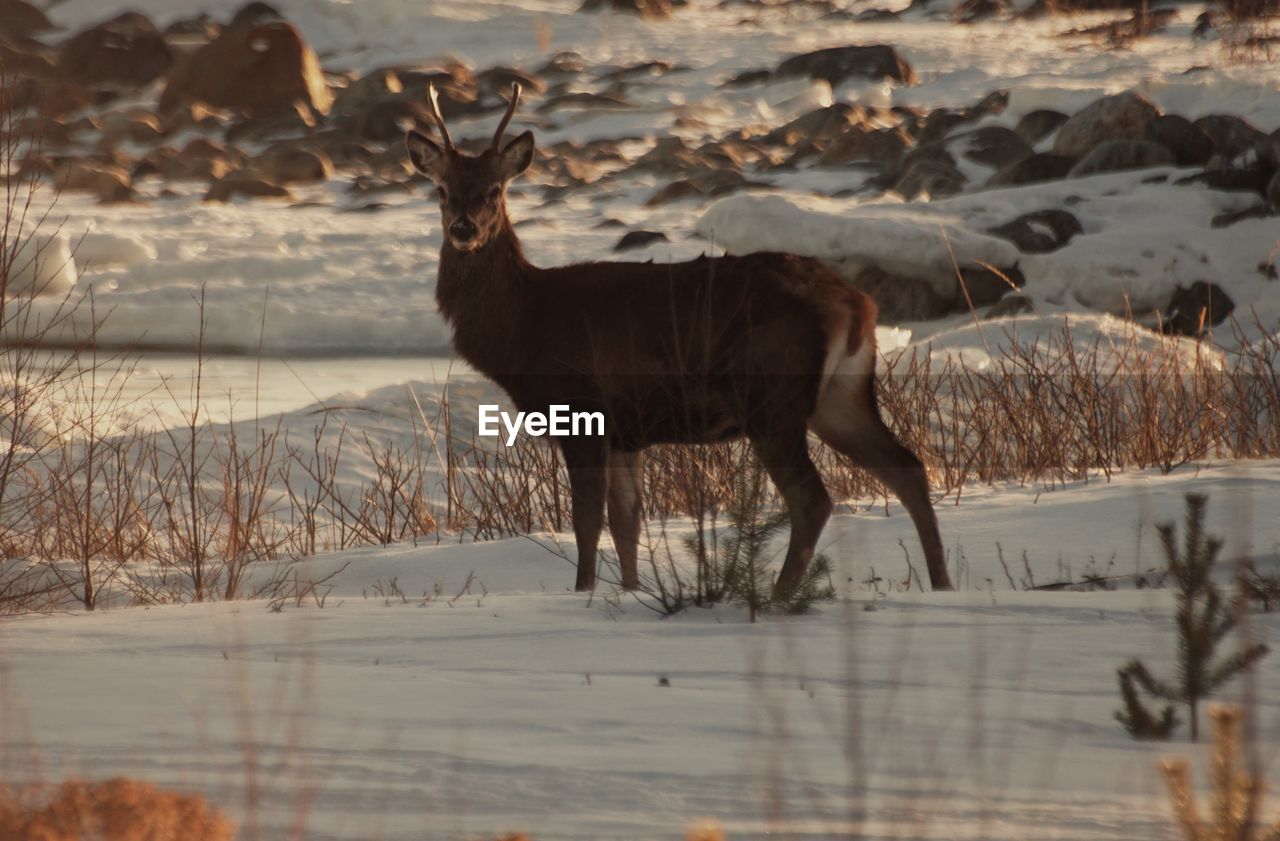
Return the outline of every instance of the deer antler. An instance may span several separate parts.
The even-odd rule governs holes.
[[[440,111],[438,101],[438,95],[434,83],[429,86],[429,98],[430,112],[438,127],[441,135],[442,140],[446,149],[452,150],[454,147],[445,123]]]
[[[517,82],[513,82],[511,97],[506,111],[498,126],[492,142],[491,147],[496,150],[499,148],[503,135],[516,110],[522,90],[521,85]]]

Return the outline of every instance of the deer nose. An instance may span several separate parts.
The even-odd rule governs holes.
[[[464,242],[471,240],[476,235],[477,231],[476,226],[470,221],[464,218],[456,220],[449,229],[450,236],[459,241]]]

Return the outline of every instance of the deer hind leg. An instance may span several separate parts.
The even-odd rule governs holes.
[[[774,586],[774,599],[786,599],[796,592],[813,557],[817,541],[831,513],[832,503],[819,474],[809,455],[805,431],[801,428],[784,434],[750,437],[753,447],[787,505],[791,525],[790,540],[785,561]]]
[[[573,527],[578,550],[576,591],[589,591],[594,589],[596,579],[598,542],[604,519],[607,484],[607,451],[580,447],[564,447],[563,451],[570,483]]]
[[[638,588],[638,545],[642,519],[643,451],[626,452],[614,449],[609,452],[607,507],[609,528],[619,559],[622,586],[626,591]]]
[[[897,497],[911,516],[923,548],[932,590],[952,590],[925,469],[915,454],[904,446],[882,420],[876,401],[874,375],[874,347],[868,342],[854,352],[828,365],[829,373],[820,392],[815,410],[809,422],[814,432],[827,444],[867,471]]]

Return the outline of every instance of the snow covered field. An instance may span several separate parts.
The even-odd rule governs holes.
[[[1116,723],[1115,669],[1137,654],[1161,672],[1171,667],[1174,644],[1170,591],[1024,592],[1010,589],[994,553],[997,540],[1011,561],[1026,549],[1036,583],[1056,581],[1066,570],[1123,573],[1160,564],[1152,524],[1178,517],[1184,490],[1211,491],[1210,529],[1267,569],[1280,568],[1278,463],[1191,468],[1167,477],[1140,475],[1048,493],[1012,488],[977,490],[959,506],[940,509],[944,540],[967,560],[958,594],[903,593],[886,580],[878,598],[862,582],[871,573],[899,581],[906,575],[897,541],[915,539],[901,510],[838,515],[822,540],[841,578],[855,579],[848,601],[828,604],[812,615],[751,625],[737,608],[697,609],[664,621],[628,596],[566,592],[572,566],[552,550],[563,534],[486,543],[363,550],[305,562],[316,577],[341,568],[322,609],[311,598],[274,614],[261,602],[160,607],[9,620],[0,637],[5,762],[52,777],[128,773],[206,791],[276,839],[303,813],[309,838],[386,839],[465,837],[521,828],[540,838],[673,838],[700,817],[721,820],[732,838],[789,837],[1052,839],[1173,838],[1157,759],[1174,754],[1194,756],[1200,781],[1203,752],[1182,738],[1167,746],[1133,742]],[[1259,745],[1264,766],[1275,773],[1280,731],[1277,661],[1268,658],[1257,675]],[[1276,640],[1278,614],[1256,614],[1249,619],[1258,638]]]
[[[1203,783],[1203,746],[1133,742],[1117,722],[1116,669],[1137,655],[1162,674],[1174,668],[1170,590],[1023,591],[1022,585],[1140,574],[1163,565],[1155,526],[1181,517],[1184,492],[1210,494],[1209,530],[1226,538],[1225,558],[1280,573],[1280,460],[1185,465],[1169,475],[1135,471],[1059,487],[972,486],[938,506],[958,593],[905,591],[904,548],[919,570],[919,544],[904,512],[869,500],[845,501],[822,538],[841,597],[807,616],[751,623],[739,608],[694,609],[665,620],[633,597],[604,588],[592,597],[569,592],[576,550],[570,534],[359,549],[300,561],[299,580],[328,580],[320,599],[153,606],[0,619],[0,777],[20,779],[128,774],[208,793],[256,837],[383,841],[528,832],[533,839],[674,838],[702,817],[721,821],[730,836],[1087,841],[1174,838],[1157,759],[1186,753]],[[677,68],[633,84],[625,110],[520,112],[514,124],[535,129],[540,145],[617,138],[629,163],[672,134],[695,146],[744,126],[765,130],[834,102],[925,107],[972,105],[996,89],[1009,90],[1009,107],[974,126],[1008,126],[1041,107],[1071,113],[1104,94],[1136,89],[1183,117],[1230,112],[1270,132],[1280,127],[1280,76],[1273,66],[1226,62],[1219,44],[1189,37],[1199,8],[1184,7],[1166,30],[1114,52],[1061,31],[1105,17],[957,24],[912,12],[891,23],[834,22],[792,7],[768,9],[750,24],[747,5],[695,2],[664,22],[579,13],[570,0],[280,0],[329,68],[361,70],[453,54],[472,66],[538,67],[559,50],[576,50],[594,70],[659,59]],[[79,273],[62,278],[74,296],[92,288],[104,345],[149,348],[125,392],[154,427],[178,423],[187,407],[203,287],[207,328],[204,394],[211,421],[275,419],[304,442],[320,417],[375,436],[403,437],[418,417],[411,393],[430,409],[448,380],[462,437],[484,386],[448,353],[449,333],[433,302],[440,221],[427,189],[359,194],[341,179],[296,190],[296,202],[203,203],[200,183],[161,197],[152,183],[135,204],[104,206],[67,193],[56,211]],[[753,172],[772,190],[648,205],[665,178],[636,174],[549,200],[536,184],[513,184],[510,207],[531,260],[542,265],[608,258],[625,230],[663,231],[669,239],[624,255],[663,262],[714,250],[786,249],[839,262],[852,253],[950,278],[951,260],[1020,266],[1033,313],[976,327],[969,313],[879,329],[881,352],[925,347],[980,369],[1015,334],[1030,343],[1070,322],[1081,345],[1126,341],[1125,312],[1143,319],[1178,287],[1210,280],[1231,294],[1243,332],[1217,331],[1212,345],[1177,339],[1177,352],[1223,360],[1280,327],[1275,261],[1280,232],[1274,214],[1215,228],[1213,218],[1251,208],[1257,197],[1173,183],[1190,171],[1165,167],[915,201],[861,195],[869,173],[856,166]],[[799,80],[726,88],[723,81],[808,49],[871,41],[895,44],[921,77],[918,86]],[[128,7],[165,22],[203,10],[224,19],[236,0],[63,0],[50,13],[72,30]],[[1052,254],[1023,254],[987,229],[1046,206],[1072,209],[1084,232]],[[1256,747],[1274,782],[1280,775],[1280,653],[1256,670]],[[1250,614],[1250,632],[1275,646],[1280,613]],[[451,125],[457,138],[491,133],[492,115]],[[366,480],[368,464],[346,465],[343,483]],[[1221,698],[1244,699],[1250,687],[1237,682]],[[673,545],[692,527],[667,523]],[[991,170],[964,163],[977,185]],[[1144,332],[1144,349],[1167,341]]]

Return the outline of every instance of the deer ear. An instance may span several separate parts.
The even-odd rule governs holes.
[[[406,145],[411,162],[418,171],[434,181],[440,181],[445,171],[445,152],[432,140],[426,136],[416,131],[410,130],[406,136]]]
[[[504,181],[513,179],[525,171],[532,164],[535,145],[534,138],[532,131],[526,131],[506,145],[500,154],[499,165],[500,175]]]

